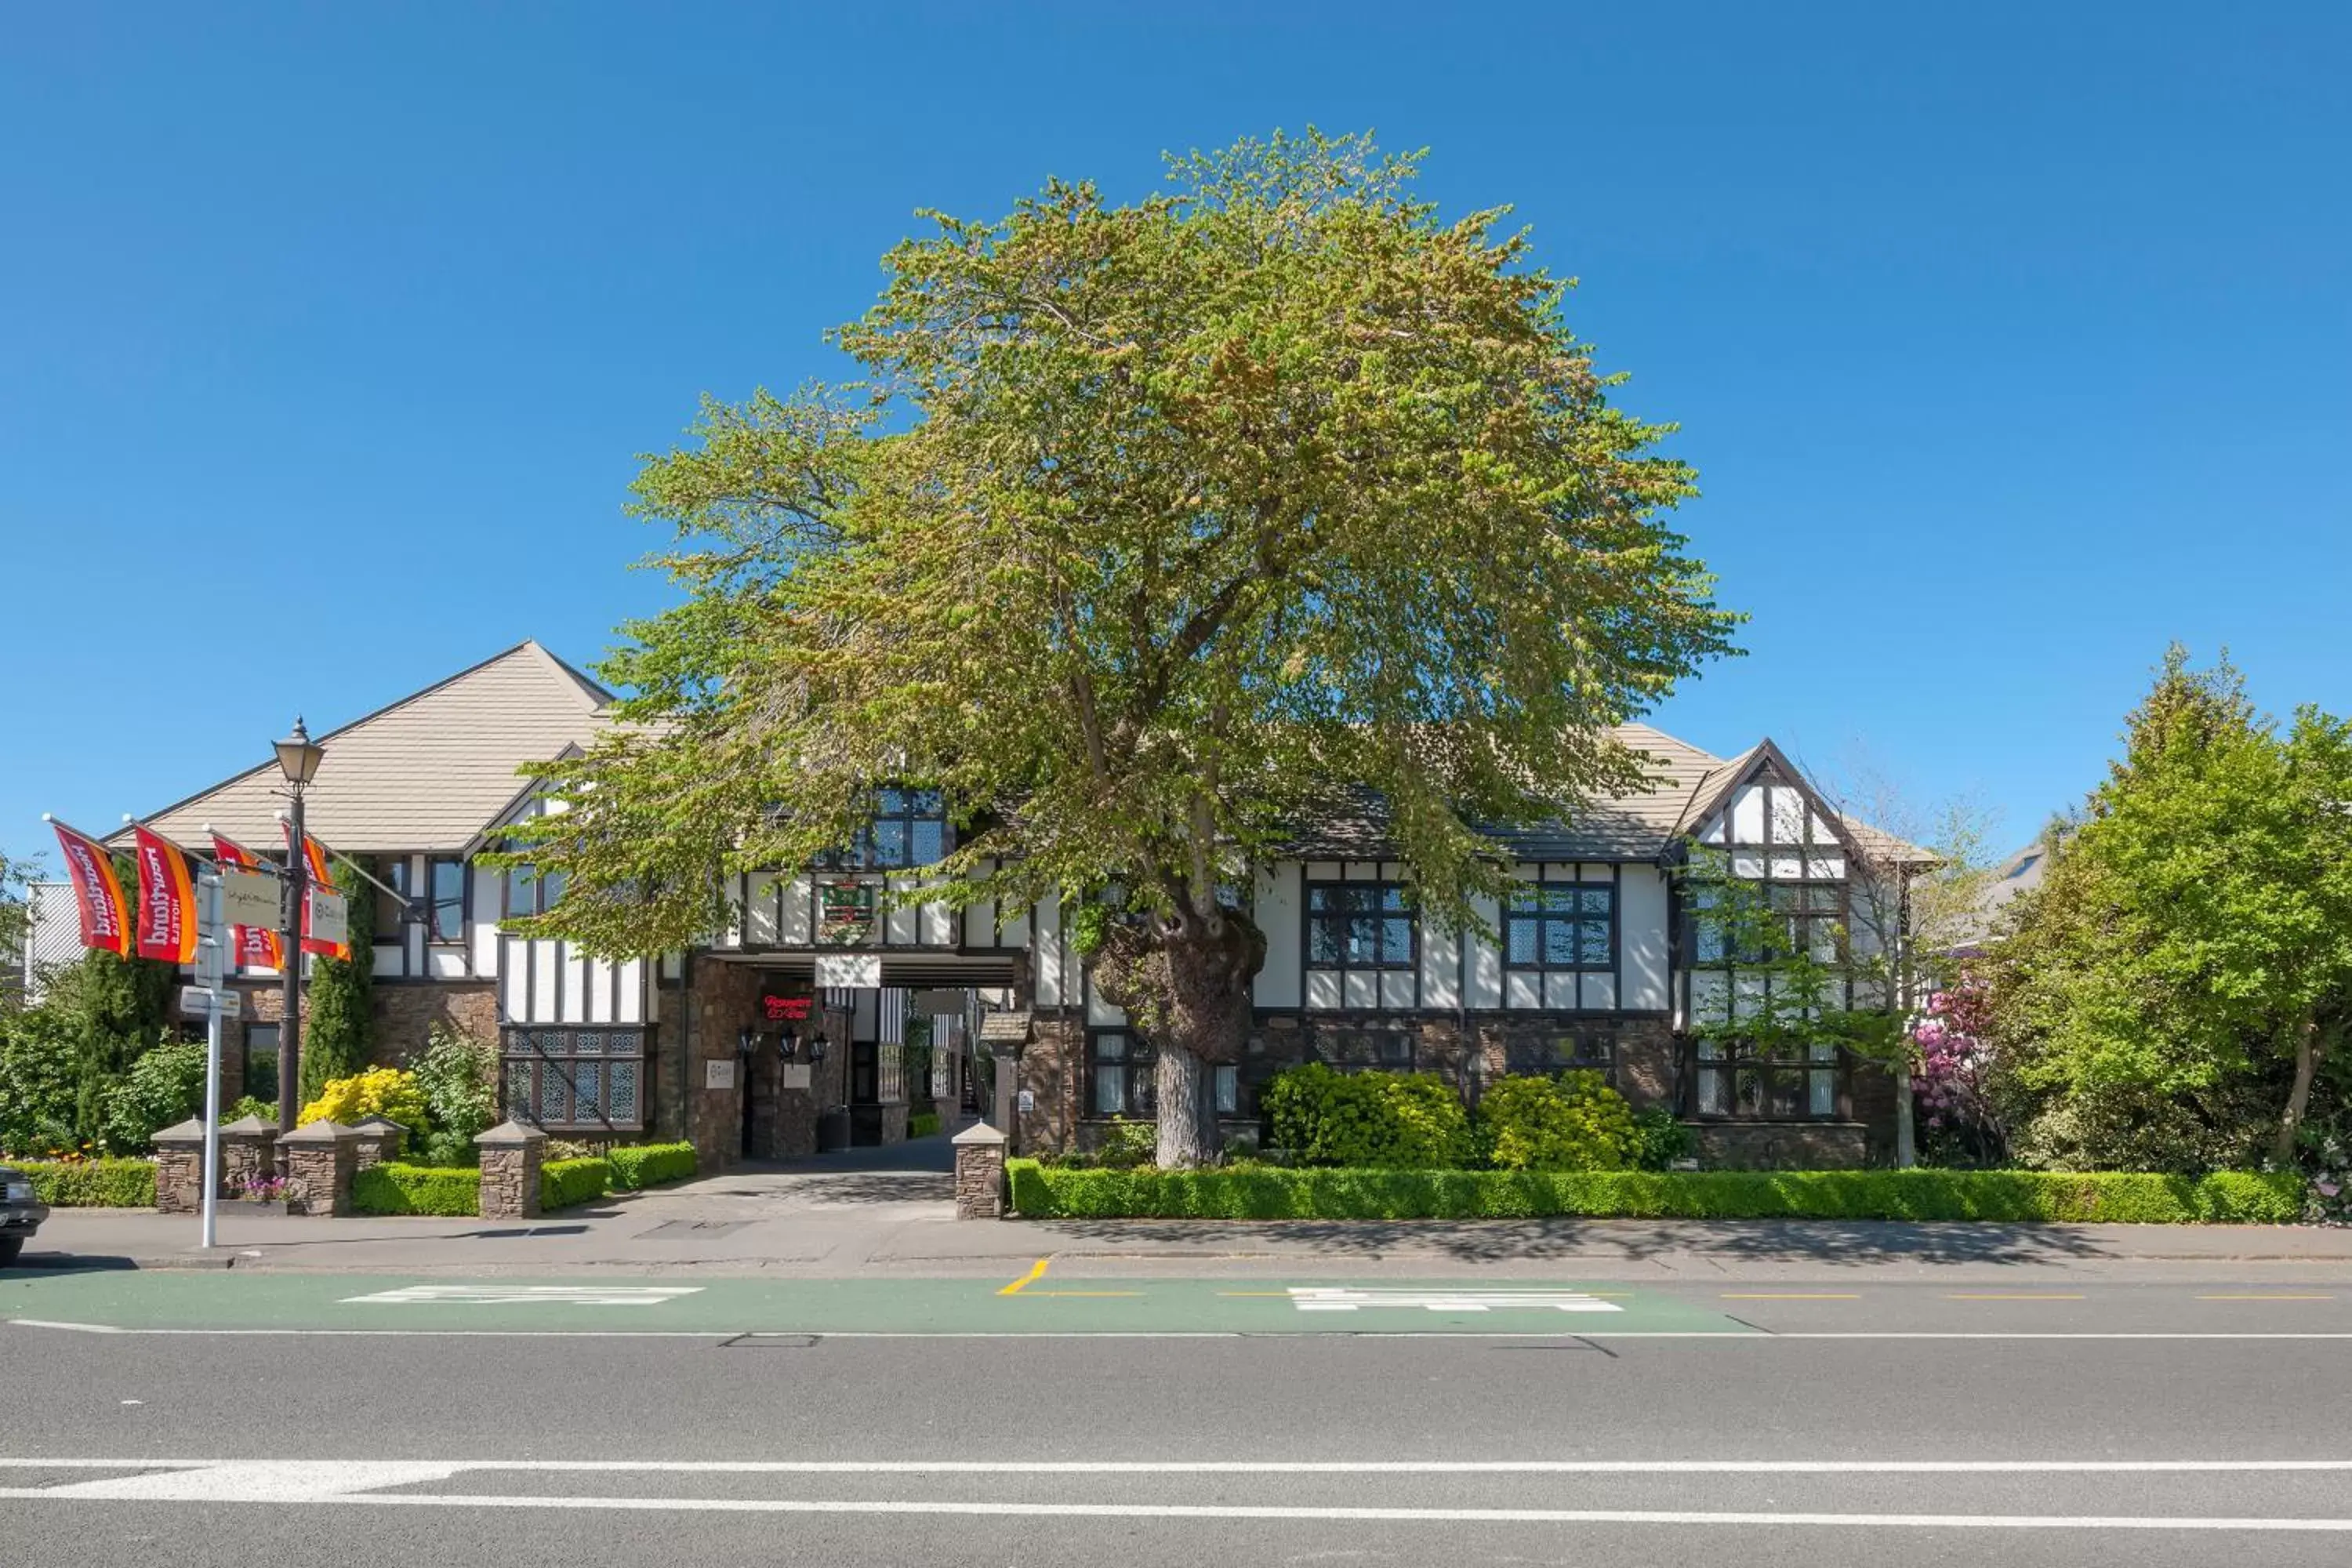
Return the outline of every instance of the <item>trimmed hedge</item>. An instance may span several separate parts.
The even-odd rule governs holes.
[[[942,1118],[937,1113],[927,1112],[911,1115],[908,1121],[908,1138],[923,1138],[936,1135],[941,1131]]]
[[[597,1156],[550,1162],[542,1165],[541,1174],[541,1205],[542,1211],[554,1211],[585,1203],[605,1194],[610,1169],[606,1160]]]
[[[1165,1217],[1252,1219],[1459,1219],[1558,1216],[1724,1219],[1807,1218],[2031,1222],[2291,1223],[2302,1214],[2303,1183],[2299,1174],[2226,1173],[2198,1178],[2157,1174],[1925,1170],[1759,1173],[1412,1171],[1246,1167],[1192,1171],[1048,1169],[1033,1160],[1013,1160],[1007,1165],[1014,1210],[1025,1218]]]
[[[480,1170],[468,1167],[428,1167],[387,1162],[355,1172],[352,1184],[353,1212],[369,1215],[421,1215],[467,1217],[479,1214]]]
[[[152,1161],[138,1159],[102,1159],[73,1162],[5,1161],[6,1165],[28,1176],[37,1200],[51,1207],[154,1207],[156,1166]]]
[[[610,1184],[614,1190],[628,1191],[692,1177],[698,1173],[696,1155],[692,1143],[681,1142],[614,1147],[604,1156],[610,1167]]]

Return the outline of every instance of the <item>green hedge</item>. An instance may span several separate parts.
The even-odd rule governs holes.
[[[922,1138],[937,1135],[941,1130],[941,1118],[938,1113],[928,1112],[910,1115],[908,1122],[908,1138]]]
[[[1764,1173],[1400,1171],[1248,1167],[1180,1172],[1047,1169],[1031,1159],[1008,1162],[1013,1207],[1027,1218],[1139,1217],[1370,1219],[1539,1217],[1801,1218],[2174,1223],[2289,1223],[2301,1214],[2304,1184],[2297,1174],[2221,1173],[2200,1178],[2153,1174],[1923,1170]]]
[[[614,1147],[606,1152],[612,1189],[627,1191],[692,1177],[698,1173],[696,1155],[692,1143],[681,1142]]]
[[[541,1205],[542,1211],[554,1211],[588,1202],[605,1194],[610,1170],[606,1160],[597,1156],[549,1162],[541,1168]]]
[[[352,1203],[355,1213],[372,1215],[424,1215],[447,1216],[475,1215],[479,1213],[480,1171],[470,1167],[428,1167],[388,1162],[355,1172],[352,1185]]]
[[[152,1161],[137,1159],[102,1159],[70,1162],[7,1161],[8,1167],[22,1172],[30,1179],[37,1199],[52,1207],[153,1207],[155,1200],[155,1165]]]

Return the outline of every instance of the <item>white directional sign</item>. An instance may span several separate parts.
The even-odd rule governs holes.
[[[1288,1288],[1293,1305],[1300,1311],[1352,1311],[1373,1308],[1403,1308],[1442,1312],[1485,1312],[1496,1310],[1553,1310],[1568,1312],[1619,1312],[1622,1307],[1579,1291],[1552,1289],[1399,1289],[1338,1287]]]
[[[874,988],[881,985],[881,957],[877,954],[841,953],[818,953],[814,960],[814,983],[817,987],[844,989]]]
[[[244,871],[224,867],[221,871],[222,919],[225,924],[277,929],[282,920],[278,879],[262,873]]]
[[[198,986],[182,986],[179,992],[179,1005],[184,1013],[201,1016],[207,1015],[215,994],[212,990]],[[235,991],[221,991],[219,994],[222,1016],[226,1019],[239,1018],[242,1013],[241,995]]]
[[[650,1307],[700,1291],[702,1287],[569,1286],[425,1284],[404,1287],[342,1300],[342,1304],[457,1305],[526,1305],[546,1303],[580,1306]]]

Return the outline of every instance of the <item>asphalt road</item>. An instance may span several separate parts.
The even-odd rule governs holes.
[[[402,1286],[384,1278],[245,1279],[246,1296],[197,1295],[163,1275],[8,1283],[0,1349],[0,1563],[387,1563],[1004,1564],[1685,1563],[1701,1553],[1744,1563],[2339,1564],[2352,1558],[2352,1289],[2212,1284],[1678,1289],[1654,1302],[1621,1291],[1628,1320],[1724,1325],[1612,1334],[1598,1314],[1458,1300],[1310,1312],[1277,1298],[1231,1299],[1250,1325],[1190,1338],[1154,1329],[1088,1330],[1159,1291],[1193,1313],[1217,1311],[1205,1282],[1130,1281],[1147,1295],[1013,1299],[974,1280],[904,1282],[951,1326],[893,1338],[793,1330],[814,1309],[789,1291],[728,1306],[739,1327],[612,1331],[671,1305],[346,1304]],[[1071,1316],[1050,1334],[951,1327],[958,1317],[1032,1310]],[[117,1332],[23,1326],[33,1299],[55,1310],[110,1307]],[[492,1331],[445,1331],[470,1310],[523,1314]]]

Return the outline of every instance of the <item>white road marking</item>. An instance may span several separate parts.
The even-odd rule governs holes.
[[[2018,1514],[1955,1514],[1345,1506],[1034,1502],[946,1500],[812,1500],[399,1493],[317,1490],[317,1477],[306,1476],[272,1493],[259,1480],[240,1480],[233,1486],[207,1479],[207,1471],[178,1471],[135,1493],[94,1489],[121,1483],[71,1483],[62,1487],[0,1489],[0,1500],[139,1500],[273,1502],[290,1504],[401,1506],[467,1510],[512,1509],[800,1514],[920,1514],[1041,1518],[1088,1518],[1328,1521],[1842,1527],[1889,1529],[2132,1531],[2219,1532],[2352,1532],[2352,1519],[2330,1518]],[[437,1475],[394,1475],[377,1485],[443,1479]],[[386,1472],[436,1469],[420,1464],[383,1467]]]
[[[1093,1460],[884,1459],[671,1460],[624,1458],[468,1459],[418,1461],[63,1458],[0,1458],[0,1469],[137,1469],[177,1471],[285,1468],[320,1477],[339,1468],[356,1478],[404,1466],[436,1473],[425,1479],[449,1479],[459,1473],[881,1475],[929,1474],[1082,1475],[1234,1474],[1411,1475],[1516,1474],[1607,1475],[2150,1474],[2333,1473],[2352,1471],[2352,1458],[2253,1459],[1728,1459]]]
[[[648,1307],[701,1291],[702,1287],[532,1285],[515,1286],[419,1284],[341,1300],[341,1304],[436,1305],[522,1305],[552,1304],[611,1307]]]
[[[1432,1311],[1482,1312],[1498,1310],[1548,1310],[1570,1312],[1620,1312],[1622,1307],[1574,1290],[1467,1288],[1459,1289],[1337,1287],[1287,1287],[1292,1304],[1300,1311],[1354,1311],[1365,1308],[1417,1308]]]

